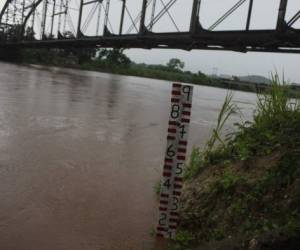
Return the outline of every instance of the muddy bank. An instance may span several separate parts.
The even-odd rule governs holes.
[[[300,232],[298,212],[300,188],[300,172],[296,169],[291,178],[291,166],[285,165],[286,176],[280,176],[280,180],[274,180],[282,167],[281,163],[287,161],[287,157],[291,159],[295,168],[300,169],[300,157],[296,159],[290,155],[290,150],[281,149],[268,156],[255,159],[251,161],[232,164],[211,166],[207,168],[195,179],[185,184],[182,200],[181,220],[181,229],[188,235],[184,236],[193,244],[199,246],[191,249],[238,250],[259,250],[300,249]]]
[[[214,245],[216,249],[243,250],[294,249],[299,249],[300,245],[300,137],[299,129],[300,125],[300,100],[289,100],[288,86],[284,83],[280,83],[279,78],[274,78],[271,89],[258,97],[257,106],[251,121],[237,123],[235,132],[227,134],[226,139],[221,139],[219,126],[218,125],[204,149],[194,149],[188,166],[185,173],[186,180],[182,200],[180,229],[177,236],[178,249],[190,249],[194,246],[202,246],[206,243]],[[218,118],[218,124],[223,123],[225,117],[229,117],[236,109],[226,98]]]

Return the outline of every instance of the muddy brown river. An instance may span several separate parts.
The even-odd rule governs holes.
[[[0,250],[64,250],[159,249],[159,243],[150,235],[157,222],[157,202],[154,192],[154,186],[160,178],[164,155],[169,107],[171,83],[164,81],[58,68],[45,69],[37,66],[20,66],[12,64],[0,63]],[[196,86],[194,92],[194,99],[190,132],[189,151],[193,145],[203,145],[215,123],[221,105],[226,94],[225,90],[214,88]],[[246,115],[250,115],[256,95],[235,91],[235,99]],[[239,119],[237,116],[231,118],[231,124]]]

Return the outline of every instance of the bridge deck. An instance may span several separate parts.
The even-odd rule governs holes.
[[[53,48],[76,47],[86,48],[91,47],[103,47],[126,48],[139,48],[150,49],[154,48],[190,50],[194,49],[213,50],[227,50],[243,52],[252,51],[278,52],[293,53],[300,53],[300,32],[292,31],[283,34],[272,30],[261,30],[257,31],[250,31],[246,32],[236,31],[204,32],[193,34],[189,32],[173,33],[156,33],[125,35],[113,35],[97,37],[84,37],[77,39],[64,39],[20,41],[6,41],[0,42],[0,48],[12,48],[16,47],[31,48],[42,48],[49,47]]]

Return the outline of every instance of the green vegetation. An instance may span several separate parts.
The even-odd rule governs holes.
[[[190,161],[189,165],[185,171],[184,175],[186,179],[190,179],[197,175],[202,169],[208,165],[211,165],[216,163],[224,158],[224,150],[227,146],[222,138],[221,133],[227,120],[228,120],[231,115],[240,112],[237,106],[232,103],[233,94],[230,91],[227,95],[219,113],[217,121],[217,126],[212,130],[212,134],[210,138],[206,144],[203,151],[198,148],[194,147],[190,157]],[[216,143],[220,144],[216,146]]]
[[[15,48],[0,48],[0,60],[14,62],[14,63],[37,64],[62,67],[67,67],[118,74],[136,76],[173,81],[177,81],[202,85],[253,92],[258,92],[262,89],[269,88],[269,79],[260,76],[252,75],[244,77],[228,76],[223,76],[224,78],[211,77],[204,74],[200,71],[194,72],[184,70],[185,63],[177,58],[172,58],[164,65],[154,65],[138,64],[130,60],[124,53],[124,49],[104,49],[71,47],[57,48],[38,48],[40,49],[31,48],[23,49],[19,47]],[[12,42],[20,40],[22,34],[24,33],[24,38],[28,41],[36,39],[34,30],[29,26],[24,32],[22,25],[13,25],[0,32],[0,41],[3,40]],[[67,39],[75,39],[74,35],[70,30],[58,35]],[[300,92],[300,88],[296,85],[290,87],[290,95],[294,95],[295,92]],[[43,36],[43,40],[50,40],[54,37],[48,34]]]
[[[194,148],[191,157],[191,161],[186,171],[186,177],[189,178],[196,176],[201,169],[206,166],[231,161],[235,161],[239,160],[244,161],[256,156],[271,154],[276,148],[299,143],[300,139],[297,128],[300,123],[300,104],[299,99],[290,99],[288,93],[289,87],[285,81],[280,82],[276,74],[273,78],[270,90],[264,93],[257,95],[257,108],[254,113],[253,122],[247,121],[242,124],[235,124],[237,128],[235,132],[227,135],[225,142],[221,137],[221,133],[224,126],[229,117],[235,113],[240,113],[238,107],[232,103],[232,93],[229,93],[226,97],[219,114],[216,128],[212,132],[212,136],[208,141],[203,152],[198,148]]]
[[[259,86],[254,83],[241,83],[236,76],[236,80],[226,80],[208,76],[199,71],[195,73],[190,71],[184,70],[185,63],[176,58],[172,58],[164,65],[156,65],[138,64],[130,60],[124,53],[124,49],[97,49],[91,48],[89,49],[71,48],[55,49],[34,49],[32,48],[28,49],[0,50],[0,60],[31,64],[37,64],[62,67],[66,67],[111,73],[125,75],[144,77],[172,81],[176,81],[216,87],[254,92],[258,90]],[[18,33],[18,28],[9,34],[10,39],[14,40]],[[30,29],[25,32],[28,40],[33,39],[33,33]],[[73,35],[66,32],[63,36],[71,39]],[[49,37],[45,37],[45,39],[52,39]],[[261,88],[266,88],[267,86],[261,86]],[[295,88],[291,91],[294,92]]]
[[[89,70],[120,74],[167,80],[172,81],[176,81],[187,82],[197,84],[203,84],[213,86],[218,86],[222,87],[217,79],[213,79],[200,72],[196,73],[193,73],[189,71],[183,71],[184,63],[178,59],[173,58],[165,65],[154,65],[138,64],[133,62],[124,54],[122,49],[114,49],[110,50],[106,49],[97,50],[93,49],[86,50],[76,49],[69,48],[71,49],[26,49],[22,51],[22,58],[21,62],[33,64],[39,64],[56,66],[77,68],[85,70]]]
[[[232,94],[228,95],[221,110],[217,125],[204,150],[194,148],[189,165],[185,174],[186,181],[182,201],[180,229],[177,238],[171,245],[171,249],[194,249],[193,246],[206,245],[203,249],[258,249],[299,249],[300,229],[300,105],[299,99],[290,99],[288,95],[288,86],[283,79],[281,82],[276,74],[272,80],[272,87],[268,92],[258,95],[257,107],[252,122],[246,122],[236,125],[236,132],[226,136],[224,141],[220,134],[224,124],[230,115],[238,111],[236,107],[232,102]]]

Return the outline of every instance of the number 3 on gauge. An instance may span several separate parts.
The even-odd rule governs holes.
[[[172,211],[176,211],[178,208],[179,199],[175,196],[173,198]]]

